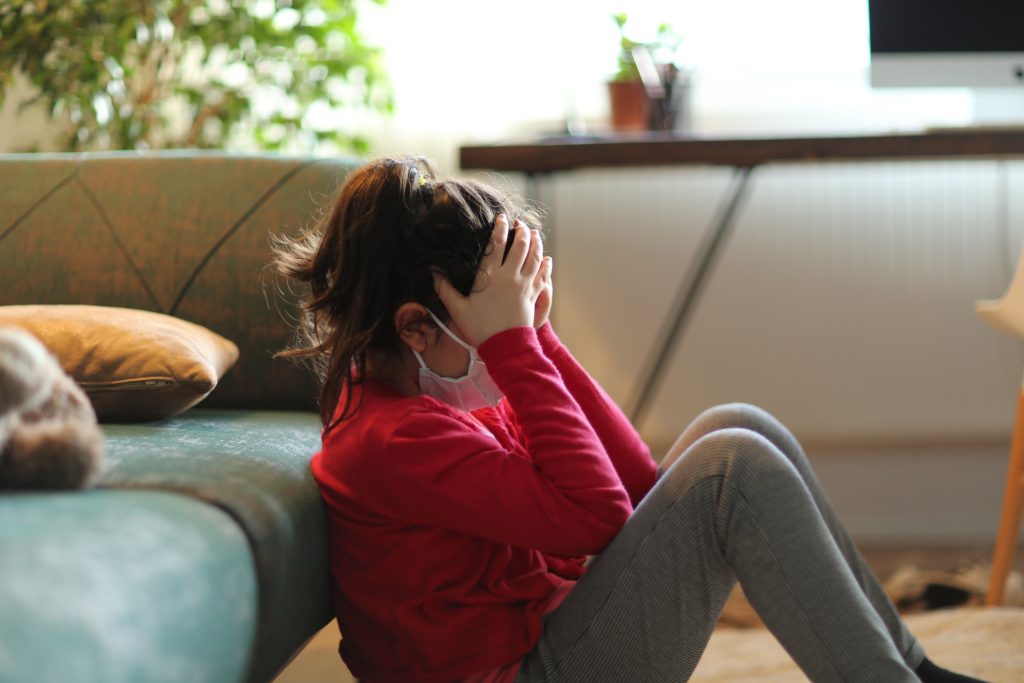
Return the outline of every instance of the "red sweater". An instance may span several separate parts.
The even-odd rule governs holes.
[[[364,383],[363,402],[355,414],[324,437],[321,451],[312,457],[312,471],[327,507],[334,604],[343,636],[340,653],[355,676],[371,683],[441,683],[492,670],[521,658],[536,644],[547,599],[555,588],[582,575],[584,556],[602,552],[655,481],[656,464],[628,420],[545,325],[540,332],[523,326],[496,334],[481,345],[478,353],[506,397],[498,406],[475,411],[472,417],[428,396],[406,397],[373,380]]]

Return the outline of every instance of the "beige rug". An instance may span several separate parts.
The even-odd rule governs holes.
[[[937,664],[996,683],[1024,683],[1024,608],[1008,607],[998,608],[964,607],[905,616],[906,622]],[[717,628],[691,680],[695,683],[803,683],[808,681],[767,630],[759,628]],[[353,680],[336,653],[339,634],[333,621],[309,645],[275,683],[349,683]]]
[[[904,618],[911,631],[917,636],[931,659],[941,666],[995,683],[1024,683],[1024,609],[1013,607],[988,608],[980,607],[965,607],[910,615]],[[750,681],[761,683],[802,683],[808,680],[769,632],[763,628],[747,629],[719,628],[713,635],[709,645],[691,680],[695,683],[736,683]]]

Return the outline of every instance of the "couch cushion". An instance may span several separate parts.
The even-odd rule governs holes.
[[[134,425],[105,425],[109,470],[99,479],[99,487],[153,488],[181,492],[220,507],[236,520],[248,537],[256,562],[260,600],[254,661],[248,680],[269,681],[294,652],[333,617],[329,585],[325,515],[320,495],[308,467],[309,458],[320,446],[320,422],[314,413],[196,410],[163,422]]]
[[[183,412],[205,398],[238,357],[238,348],[234,343],[203,327],[179,318],[143,310],[83,305],[0,305],[0,325],[12,325],[31,332],[56,357],[64,371],[84,389],[100,421],[142,421],[166,418]]]
[[[107,683],[111,681],[229,683],[243,680],[256,628],[256,575],[246,538],[234,521],[220,510],[184,496],[165,492],[93,490],[81,492],[4,494],[0,499],[0,681]]]

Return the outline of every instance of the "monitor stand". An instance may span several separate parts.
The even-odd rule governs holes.
[[[981,88],[973,89],[974,99],[972,122],[970,127],[982,129],[1024,129],[1024,86],[1015,88]]]
[[[1024,132],[1024,87],[1019,88],[972,88],[973,104],[971,120],[963,125],[942,125],[926,127],[925,132],[931,134],[954,134],[975,131],[986,132]]]

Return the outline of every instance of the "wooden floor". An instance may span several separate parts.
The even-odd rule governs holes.
[[[918,546],[908,543],[899,545],[862,545],[861,550],[867,561],[883,581],[898,569],[907,565],[915,565],[923,570],[953,572],[968,563],[990,563],[992,550],[990,546]],[[306,647],[275,680],[275,683],[352,683],[353,679],[337,654],[339,634],[336,622],[332,622],[313,638]],[[1024,568],[1024,548],[1019,546],[1014,567],[1019,570]]]

